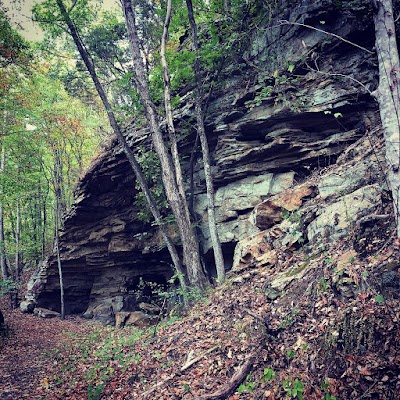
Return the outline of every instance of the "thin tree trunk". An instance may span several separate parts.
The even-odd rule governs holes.
[[[144,66],[140,51],[140,45],[136,27],[135,17],[130,0],[122,0],[123,5],[128,34],[129,43],[132,55],[135,75],[135,84],[145,110],[146,118],[151,132],[153,144],[161,164],[161,172],[165,190],[168,201],[176,220],[182,242],[183,252],[183,261],[186,266],[188,274],[189,282],[193,285],[201,289],[206,288],[208,283],[201,265],[198,243],[191,225],[188,207],[186,200],[181,194],[183,190],[179,189],[169,153],[166,147],[160,127],[155,106],[151,100],[149,86],[147,80]]]
[[[9,274],[6,257],[5,246],[4,222],[4,217],[3,202],[4,201],[0,200],[0,267],[3,279],[9,278]],[[5,169],[5,150],[3,145],[1,149],[0,164],[0,173],[3,174]]]
[[[47,205],[46,207],[47,200],[47,196],[43,198],[42,207],[43,216],[42,217],[42,224],[41,251],[41,259],[44,260],[46,251],[46,242],[47,222]]]
[[[216,222],[215,207],[215,198],[211,167],[211,163],[207,138],[205,130],[203,107],[202,106],[202,88],[200,72],[199,53],[199,48],[197,34],[197,26],[194,15],[192,0],[186,0],[188,12],[188,16],[192,32],[192,36],[193,50],[195,54],[194,68],[196,83],[195,108],[197,123],[197,129],[200,140],[202,152],[205,177],[208,203],[208,221],[216,268],[219,285],[225,280],[225,268],[223,255]]]
[[[388,165],[388,179],[391,189],[393,199],[395,216],[397,225],[397,235],[400,239],[400,137],[399,133],[400,125],[400,87],[399,89],[400,69],[399,56],[396,39],[392,2],[391,0],[372,0],[374,15],[376,42],[376,48],[379,66],[379,85],[376,92],[376,96],[379,106],[381,120],[384,132],[386,153],[386,158]]]
[[[98,94],[101,99],[108,116],[109,122],[129,162],[147,201],[150,210],[155,220],[159,227],[160,231],[169,251],[175,269],[178,274],[183,290],[186,290],[186,284],[179,256],[172,240],[169,236],[166,229],[163,225],[161,214],[148,186],[139,164],[136,159],[125,138],[118,124],[107,96],[99,80],[93,63],[83,43],[75,26],[71,20],[66,10],[62,0],[56,0],[63,18],[67,24],[74,42],[87,69],[90,74]]]
[[[160,55],[163,72],[164,88],[164,98],[166,117],[171,149],[172,158],[174,165],[177,184],[180,191],[180,195],[185,199],[186,195],[184,189],[182,173],[177,145],[176,134],[173,118],[171,100],[170,78],[168,70],[168,65],[166,57],[166,46],[168,39],[169,31],[169,27],[171,19],[172,7],[172,0],[167,0],[167,8],[163,31],[161,43]]]
[[[60,306],[61,310],[60,311],[62,321],[65,319],[65,313],[64,284],[62,267],[60,254],[59,241],[59,216],[60,212],[59,207],[59,199],[56,193],[56,199],[55,222],[55,240],[57,259],[58,270],[59,274],[60,294]]]
[[[16,216],[15,237],[15,268],[16,280],[20,280],[21,275],[22,271],[21,254],[20,242],[21,236],[21,209],[20,202],[21,201],[17,200],[16,211]]]

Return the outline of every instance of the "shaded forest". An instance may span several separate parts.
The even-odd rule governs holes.
[[[41,27],[45,37],[38,43],[24,38],[9,17],[18,4],[0,6],[0,266],[1,398],[142,399],[393,399],[399,397],[399,356],[400,111],[398,36],[398,3],[387,0],[362,1],[196,0],[122,0],[112,8],[94,0],[44,0],[32,7],[32,22]]]

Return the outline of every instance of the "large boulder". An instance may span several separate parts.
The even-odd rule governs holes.
[[[115,320],[115,327],[119,328],[131,326],[135,326],[139,328],[144,328],[157,322],[159,317],[152,315],[147,314],[141,311],[135,311],[133,312],[120,312],[116,313]]]
[[[36,307],[33,311],[34,314],[42,318],[58,318],[62,315],[61,314],[55,311],[39,307]]]
[[[31,300],[26,300],[21,302],[19,307],[21,311],[21,312],[26,313],[32,313],[34,310],[35,306],[35,302]]]

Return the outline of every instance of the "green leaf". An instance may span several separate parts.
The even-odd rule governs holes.
[[[324,25],[326,22],[322,20],[319,21],[321,25]]]
[[[269,368],[264,368],[263,375],[263,381],[265,382],[269,380],[273,380],[275,377],[275,373],[273,369]]]
[[[334,117],[337,118],[343,117],[342,113],[338,112],[336,113],[334,113]]]
[[[288,72],[292,73],[294,71],[295,67],[295,65],[293,64],[291,64],[289,65],[287,71],[288,69]]]
[[[381,295],[379,294],[375,296],[375,301],[380,304],[384,303],[385,301],[384,297]]]

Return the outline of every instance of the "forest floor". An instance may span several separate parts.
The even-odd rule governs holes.
[[[75,318],[62,321],[56,319],[48,320],[5,309],[5,317],[11,326],[10,335],[0,351],[0,399],[66,399],[161,400],[174,399],[219,400],[282,399],[331,400],[367,399],[388,400],[400,398],[400,302],[398,292],[400,258],[398,242],[380,243],[378,250],[362,256],[355,254],[349,243],[343,241],[310,256],[304,249],[282,252],[276,265],[251,266],[230,276],[225,284],[197,300],[196,304],[186,316],[172,315],[157,326],[146,329],[104,327]],[[299,265],[308,266],[300,279],[295,279],[280,293],[271,293],[270,283],[286,271],[298,270]],[[392,279],[386,288],[382,287],[382,276]]]
[[[71,317],[63,321],[56,319],[43,319],[31,314],[23,314],[18,310],[11,310],[7,297],[2,297],[0,301],[0,308],[4,315],[7,326],[7,336],[0,339],[0,400],[41,399],[45,397],[39,393],[37,389],[46,388],[47,377],[51,375],[57,363],[53,355],[63,356],[59,343],[66,343],[66,332],[73,333],[77,335],[85,335],[91,327],[87,322],[79,318]]]

